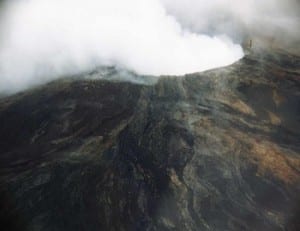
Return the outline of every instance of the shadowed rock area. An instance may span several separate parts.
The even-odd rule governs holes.
[[[189,230],[196,231],[262,230],[267,231],[286,230],[293,231],[300,230],[299,218],[300,206],[300,57],[280,50],[267,51],[254,51],[233,65],[205,72],[188,75],[181,78],[163,77],[154,85],[146,85],[97,79],[90,80],[70,79],[59,80],[28,91],[0,99],[0,217],[2,230],[63,231],[95,230],[116,231],[122,230],[175,231]]]

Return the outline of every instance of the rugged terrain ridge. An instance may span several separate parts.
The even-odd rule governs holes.
[[[162,77],[154,85],[147,85],[99,79],[66,79],[55,81],[31,90],[0,99],[0,211],[1,227],[8,227],[4,230],[107,230],[155,230],[159,231],[180,230],[265,230],[299,230],[300,183],[300,57],[280,50],[264,51],[251,52],[238,62],[230,66],[182,77]]]

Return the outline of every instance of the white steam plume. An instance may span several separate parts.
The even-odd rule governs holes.
[[[280,8],[279,0],[256,1],[252,0],[239,1],[235,0],[119,0],[14,0],[0,12],[0,83],[0,93],[4,91],[17,91],[61,76],[88,70],[100,65],[115,65],[123,67],[141,74],[160,75],[169,74],[176,75],[205,70],[216,67],[228,65],[241,58],[243,54],[241,47],[229,38],[240,24],[252,25],[257,20],[263,16],[270,19],[274,19],[278,12],[282,14]],[[259,15],[255,17],[257,7],[261,9]],[[267,9],[273,4],[279,4],[273,9]]]
[[[195,32],[202,33],[225,33],[239,39],[243,35],[257,33],[262,36],[278,36],[279,33],[284,33],[287,39],[291,39],[290,36],[299,36],[300,20],[300,9],[299,0],[215,0],[208,1],[206,0],[161,0],[167,10],[167,12],[175,16],[177,20],[182,26],[187,27]]]

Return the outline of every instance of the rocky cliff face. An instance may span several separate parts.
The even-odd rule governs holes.
[[[300,188],[300,57],[279,51],[251,53],[240,61],[230,66],[202,73],[188,75],[181,78],[163,77],[156,84],[149,86],[145,85],[103,80],[60,80],[26,92],[0,99],[0,164],[1,226],[9,230],[154,230],[160,231],[169,230],[299,230]]]

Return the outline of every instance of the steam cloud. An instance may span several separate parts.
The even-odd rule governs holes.
[[[266,0],[262,1],[254,0],[157,0],[14,0],[2,7],[0,18],[0,92],[17,91],[62,76],[92,69],[100,65],[114,65],[123,67],[141,74],[158,75],[179,75],[187,73],[201,71],[231,64],[243,56],[242,47],[237,43],[241,41],[243,30],[253,30],[254,26],[258,22],[268,28],[280,25],[287,25],[293,8],[294,1]],[[291,22],[298,16],[295,12]]]

